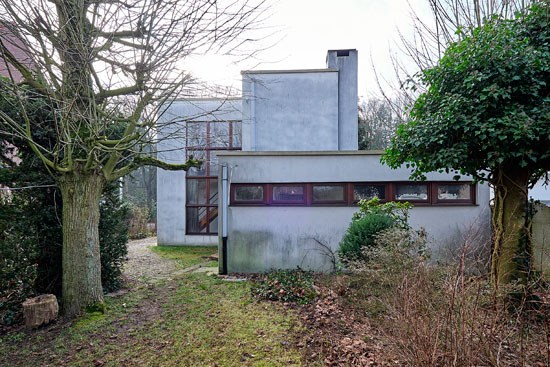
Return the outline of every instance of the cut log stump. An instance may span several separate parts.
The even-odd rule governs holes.
[[[26,329],[32,329],[49,323],[57,317],[59,309],[58,303],[54,294],[47,294],[45,295],[41,295],[27,300],[23,302],[23,311]]]

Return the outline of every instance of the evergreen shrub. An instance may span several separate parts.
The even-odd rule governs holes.
[[[394,226],[395,220],[389,216],[384,214],[370,213],[354,221],[352,221],[340,243],[338,254],[343,263],[348,263],[351,261],[364,260],[364,248],[375,246],[376,235],[380,232]]]
[[[9,199],[5,198],[0,202],[0,279],[0,323],[11,324],[20,320],[21,314],[21,303],[27,298],[46,293],[61,295],[62,269],[62,252],[61,197],[57,188],[41,188],[13,192]],[[129,207],[120,201],[117,184],[107,184],[104,189],[102,200],[100,204],[100,217],[99,230],[102,282],[104,292],[109,292],[120,288],[123,265],[127,255],[128,229]]]

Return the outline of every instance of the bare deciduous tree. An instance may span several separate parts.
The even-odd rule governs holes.
[[[359,104],[359,150],[381,150],[385,149],[389,146],[391,139],[397,128],[398,124],[403,122],[402,117],[398,112],[403,109],[394,107],[398,101],[395,101],[393,104],[383,99],[375,98],[370,98]]]
[[[394,113],[406,116],[404,108],[410,105],[423,90],[423,86],[415,81],[414,74],[434,67],[443,55],[448,45],[460,39],[465,33],[460,31],[478,27],[483,24],[484,20],[496,15],[510,20],[519,11],[532,4],[534,0],[423,0],[427,8],[419,7],[417,2],[409,1],[410,27],[398,29],[399,38],[396,43],[396,48],[390,54],[394,75],[383,76],[375,72],[380,93],[392,106]],[[419,8],[427,10],[427,12],[418,11]]]
[[[185,56],[199,52],[240,52],[244,43],[251,41],[249,30],[256,28],[262,14],[263,0],[42,0],[0,0],[0,21],[5,32],[0,45],[0,56],[13,67],[11,75],[22,74],[20,83],[2,81],[2,97],[10,101],[19,112],[19,120],[1,113],[3,131],[26,140],[47,167],[63,193],[63,309],[67,315],[75,315],[83,308],[103,304],[98,241],[99,200],[104,182],[115,180],[141,166],[150,165],[172,170],[185,170],[200,163],[193,159],[181,164],[167,164],[141,151],[143,147],[152,143],[148,137],[155,137],[156,123],[171,99],[193,87],[192,76],[183,70]],[[56,132],[56,141],[49,146],[36,144],[32,122],[26,114],[24,99],[41,98],[46,100],[53,118],[51,128]],[[14,47],[30,58],[32,62],[22,62]],[[9,44],[14,38],[23,42]]]

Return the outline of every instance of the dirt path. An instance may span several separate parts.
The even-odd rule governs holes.
[[[148,247],[156,246],[157,242],[156,237],[149,237],[144,239],[130,241],[128,244],[128,260],[124,267],[124,275],[131,281],[143,281],[156,280],[168,277],[181,268],[175,261],[161,258]]]

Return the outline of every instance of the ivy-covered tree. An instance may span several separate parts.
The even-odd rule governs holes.
[[[543,177],[550,168],[550,7],[547,2],[540,1],[518,14],[514,20],[508,20],[495,16],[489,19],[480,27],[462,30],[464,34],[460,41],[450,45],[437,65],[418,74],[417,79],[426,89],[410,107],[408,123],[401,125],[382,160],[393,168],[406,164],[413,169],[412,178],[421,179],[426,172],[443,170],[472,175],[475,179],[489,182],[493,186],[495,195],[492,222],[494,241],[491,270],[494,282],[498,284],[524,279],[530,270],[532,250],[526,212],[529,187]]]

